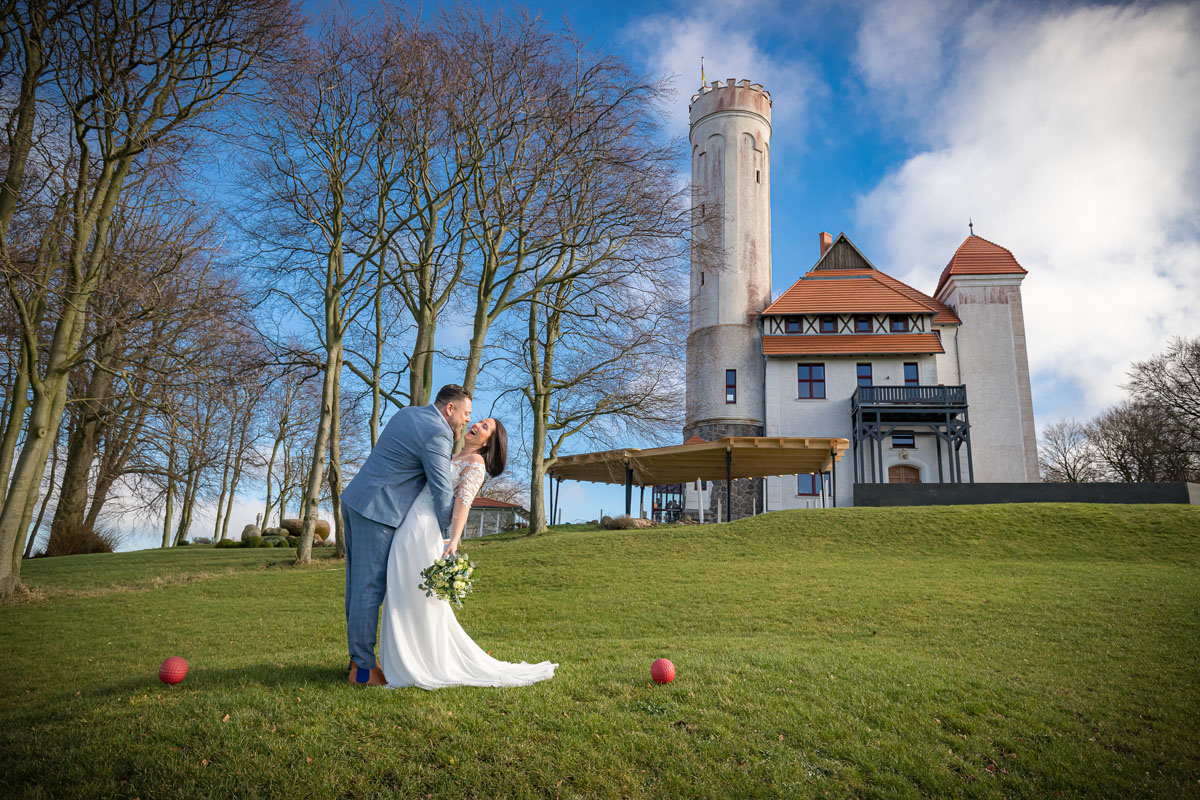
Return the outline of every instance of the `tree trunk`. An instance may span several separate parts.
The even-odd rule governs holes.
[[[385,269],[386,248],[380,248],[379,264],[373,301],[374,309],[375,336],[372,369],[371,396],[372,400],[371,413],[369,422],[371,447],[374,448],[378,440],[382,409],[382,403],[380,383],[381,379],[383,352],[383,324],[382,301]],[[338,546],[341,547],[342,538],[340,534],[340,517],[335,510],[335,521],[338,527],[339,534],[337,538]],[[336,503],[340,508],[340,500]]]
[[[413,352],[409,367],[410,371],[410,403],[415,406],[424,406],[430,403],[433,374],[433,352],[436,319],[429,307],[420,307],[414,316],[417,326]]]
[[[311,562],[312,539],[317,519],[321,486],[324,482],[326,457],[329,446],[331,424],[336,411],[335,402],[339,372],[341,368],[341,336],[329,338],[326,350],[321,406],[312,460],[302,501],[302,512],[303,526],[297,550],[297,564],[307,564]],[[337,303],[337,298],[331,298],[326,303]],[[337,316],[335,310],[331,314]]]
[[[29,379],[25,348],[22,348],[8,406],[3,436],[0,440],[0,499],[6,497],[17,443],[21,429],[25,420],[25,413],[29,406]]]
[[[165,506],[163,522],[162,542],[161,546],[163,549],[171,547],[171,531],[173,516],[174,482],[172,479],[168,479],[165,494]]]
[[[95,460],[99,438],[103,428],[103,412],[111,399],[113,375],[109,369],[95,366],[86,394],[78,406],[78,422],[69,435],[67,454],[59,499],[51,525],[50,538],[51,542],[73,528],[83,526],[87,506],[90,471]],[[96,357],[102,363],[111,361],[111,357],[120,347],[120,337],[115,335],[100,344]]]
[[[283,429],[281,425],[280,430],[275,440],[267,466],[266,473],[266,503],[261,525],[262,530],[268,527],[271,509],[273,505],[271,493],[272,491],[272,474],[278,451],[283,439]]]
[[[188,472],[182,497],[180,520],[174,538],[174,545],[178,545],[180,541],[186,538],[190,528],[194,505],[200,481],[200,471],[195,462],[195,456],[189,456],[188,463]]]
[[[35,387],[26,436],[0,517],[0,599],[24,588],[20,580],[20,554],[24,548],[26,535],[30,526],[50,448],[57,435],[65,404],[67,383],[65,373],[59,381],[42,383],[42,387]],[[53,389],[53,395],[46,397],[47,391]]]
[[[37,536],[37,534],[41,527],[49,501],[54,492],[54,482],[59,460],[59,444],[57,440],[52,444],[49,472],[49,486],[44,494],[38,516],[27,537],[27,544],[21,557],[26,559],[31,558]]]
[[[337,412],[332,415],[330,429],[330,453],[329,480],[333,518],[332,526],[335,534],[335,556],[339,558],[345,558],[345,547],[341,516],[340,496],[342,489],[340,436],[340,380],[334,384],[334,408]]]
[[[215,518],[213,537],[214,542],[223,538],[221,531],[223,519],[228,517],[224,513],[226,495],[233,454],[237,421],[237,410],[234,406],[231,410],[231,416],[227,448],[222,472],[222,476]],[[229,499],[232,506],[232,492]]]

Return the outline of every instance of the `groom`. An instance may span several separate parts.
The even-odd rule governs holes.
[[[346,554],[346,611],[350,664],[349,683],[360,685],[384,685],[386,681],[374,655],[380,610],[385,593],[387,560],[393,535],[422,489],[429,485],[437,517],[444,533],[450,528],[453,490],[450,477],[450,462],[455,438],[470,419],[472,397],[463,387],[451,384],[441,388],[432,406],[402,408],[392,416],[359,472],[341,494]]]

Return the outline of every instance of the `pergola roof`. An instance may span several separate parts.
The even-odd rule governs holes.
[[[632,468],[632,483],[641,486],[681,483],[697,480],[726,480],[727,452],[730,457],[728,466],[733,479],[825,472],[848,451],[849,441],[844,438],[752,437],[728,437],[714,441],[648,449],[620,449],[560,457],[546,472],[551,478],[618,484],[626,484],[626,467]]]

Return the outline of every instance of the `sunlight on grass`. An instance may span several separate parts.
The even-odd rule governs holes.
[[[1175,506],[1029,505],[779,512],[727,525],[612,532],[564,527],[544,536],[468,542],[465,548],[480,565],[478,589],[459,616],[473,637],[500,659],[560,662],[556,678],[529,688],[369,691],[346,686],[342,564],[330,560],[302,570],[280,564],[292,551],[186,549],[26,562],[24,575],[45,599],[0,608],[0,674],[9,688],[0,747],[0,784],[5,796],[226,797],[909,797],[1200,796],[1200,678],[1200,509]],[[155,674],[167,655],[184,655],[192,669],[180,686],[164,687]],[[649,664],[662,655],[674,661],[679,677],[664,687],[650,683]]]

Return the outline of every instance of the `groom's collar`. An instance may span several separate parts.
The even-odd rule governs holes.
[[[440,408],[435,404],[431,404],[430,406],[434,411],[438,415],[451,431],[453,434],[453,429],[449,421],[446,416]]]

